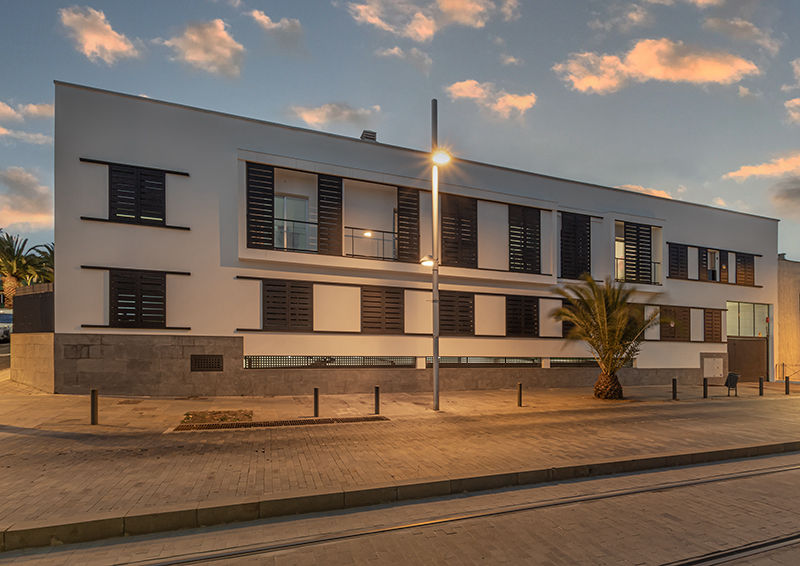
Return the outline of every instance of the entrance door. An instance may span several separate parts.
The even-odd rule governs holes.
[[[767,362],[768,347],[767,346],[767,338],[753,337],[755,338],[728,337],[727,347],[728,351],[729,367],[729,371],[739,374],[741,381],[758,381],[759,377],[767,378],[768,373]]]

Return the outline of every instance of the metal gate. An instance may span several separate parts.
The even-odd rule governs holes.
[[[767,378],[768,374],[767,360],[768,356],[768,345],[767,338],[756,337],[752,338],[728,337],[727,343],[729,371],[739,374],[741,381],[758,381],[759,377]]]

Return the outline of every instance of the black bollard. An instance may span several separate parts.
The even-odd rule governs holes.
[[[677,379],[673,377],[672,382],[672,400],[677,400]]]
[[[91,414],[90,419],[91,425],[97,425],[99,421],[98,416],[99,411],[98,408],[98,390],[94,389],[91,389],[90,394],[90,400]]]
[[[376,385],[375,387],[374,385],[374,414],[379,416],[380,412],[380,387]]]
[[[763,377],[759,377],[759,396],[763,396],[764,392],[764,379]]]
[[[788,395],[790,394],[790,385],[789,378],[787,377],[785,377],[785,394]]]
[[[523,392],[522,383],[518,381],[517,388],[517,403],[518,407],[522,407],[523,405]]]
[[[703,398],[706,399],[708,398],[708,378],[703,378]]]
[[[314,417],[319,417],[319,388],[315,387],[314,390],[313,397],[314,413]]]

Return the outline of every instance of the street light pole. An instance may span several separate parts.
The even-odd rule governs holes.
[[[435,162],[432,167],[432,238],[433,242],[432,249],[433,256],[432,275],[432,293],[433,315],[432,326],[433,348],[432,356],[433,378],[433,411],[439,411],[439,315],[440,311],[439,294],[439,207],[438,180],[438,166]],[[432,154],[438,149],[438,116],[437,99],[431,99],[431,124],[432,128],[431,143],[431,150]]]

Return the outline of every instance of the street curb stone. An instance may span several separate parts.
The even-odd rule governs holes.
[[[82,520],[66,523],[49,523],[45,521],[13,523],[0,533],[0,551],[83,542],[130,535],[146,534],[284,516],[335,510],[509,487],[641,471],[800,451],[800,441],[722,449],[699,452],[646,457],[468,477],[442,478],[372,486],[353,490],[307,492],[301,495],[260,499],[225,500],[224,504],[205,502],[189,507],[170,506],[156,509],[148,513],[141,508],[133,509],[123,516],[88,516]]]

